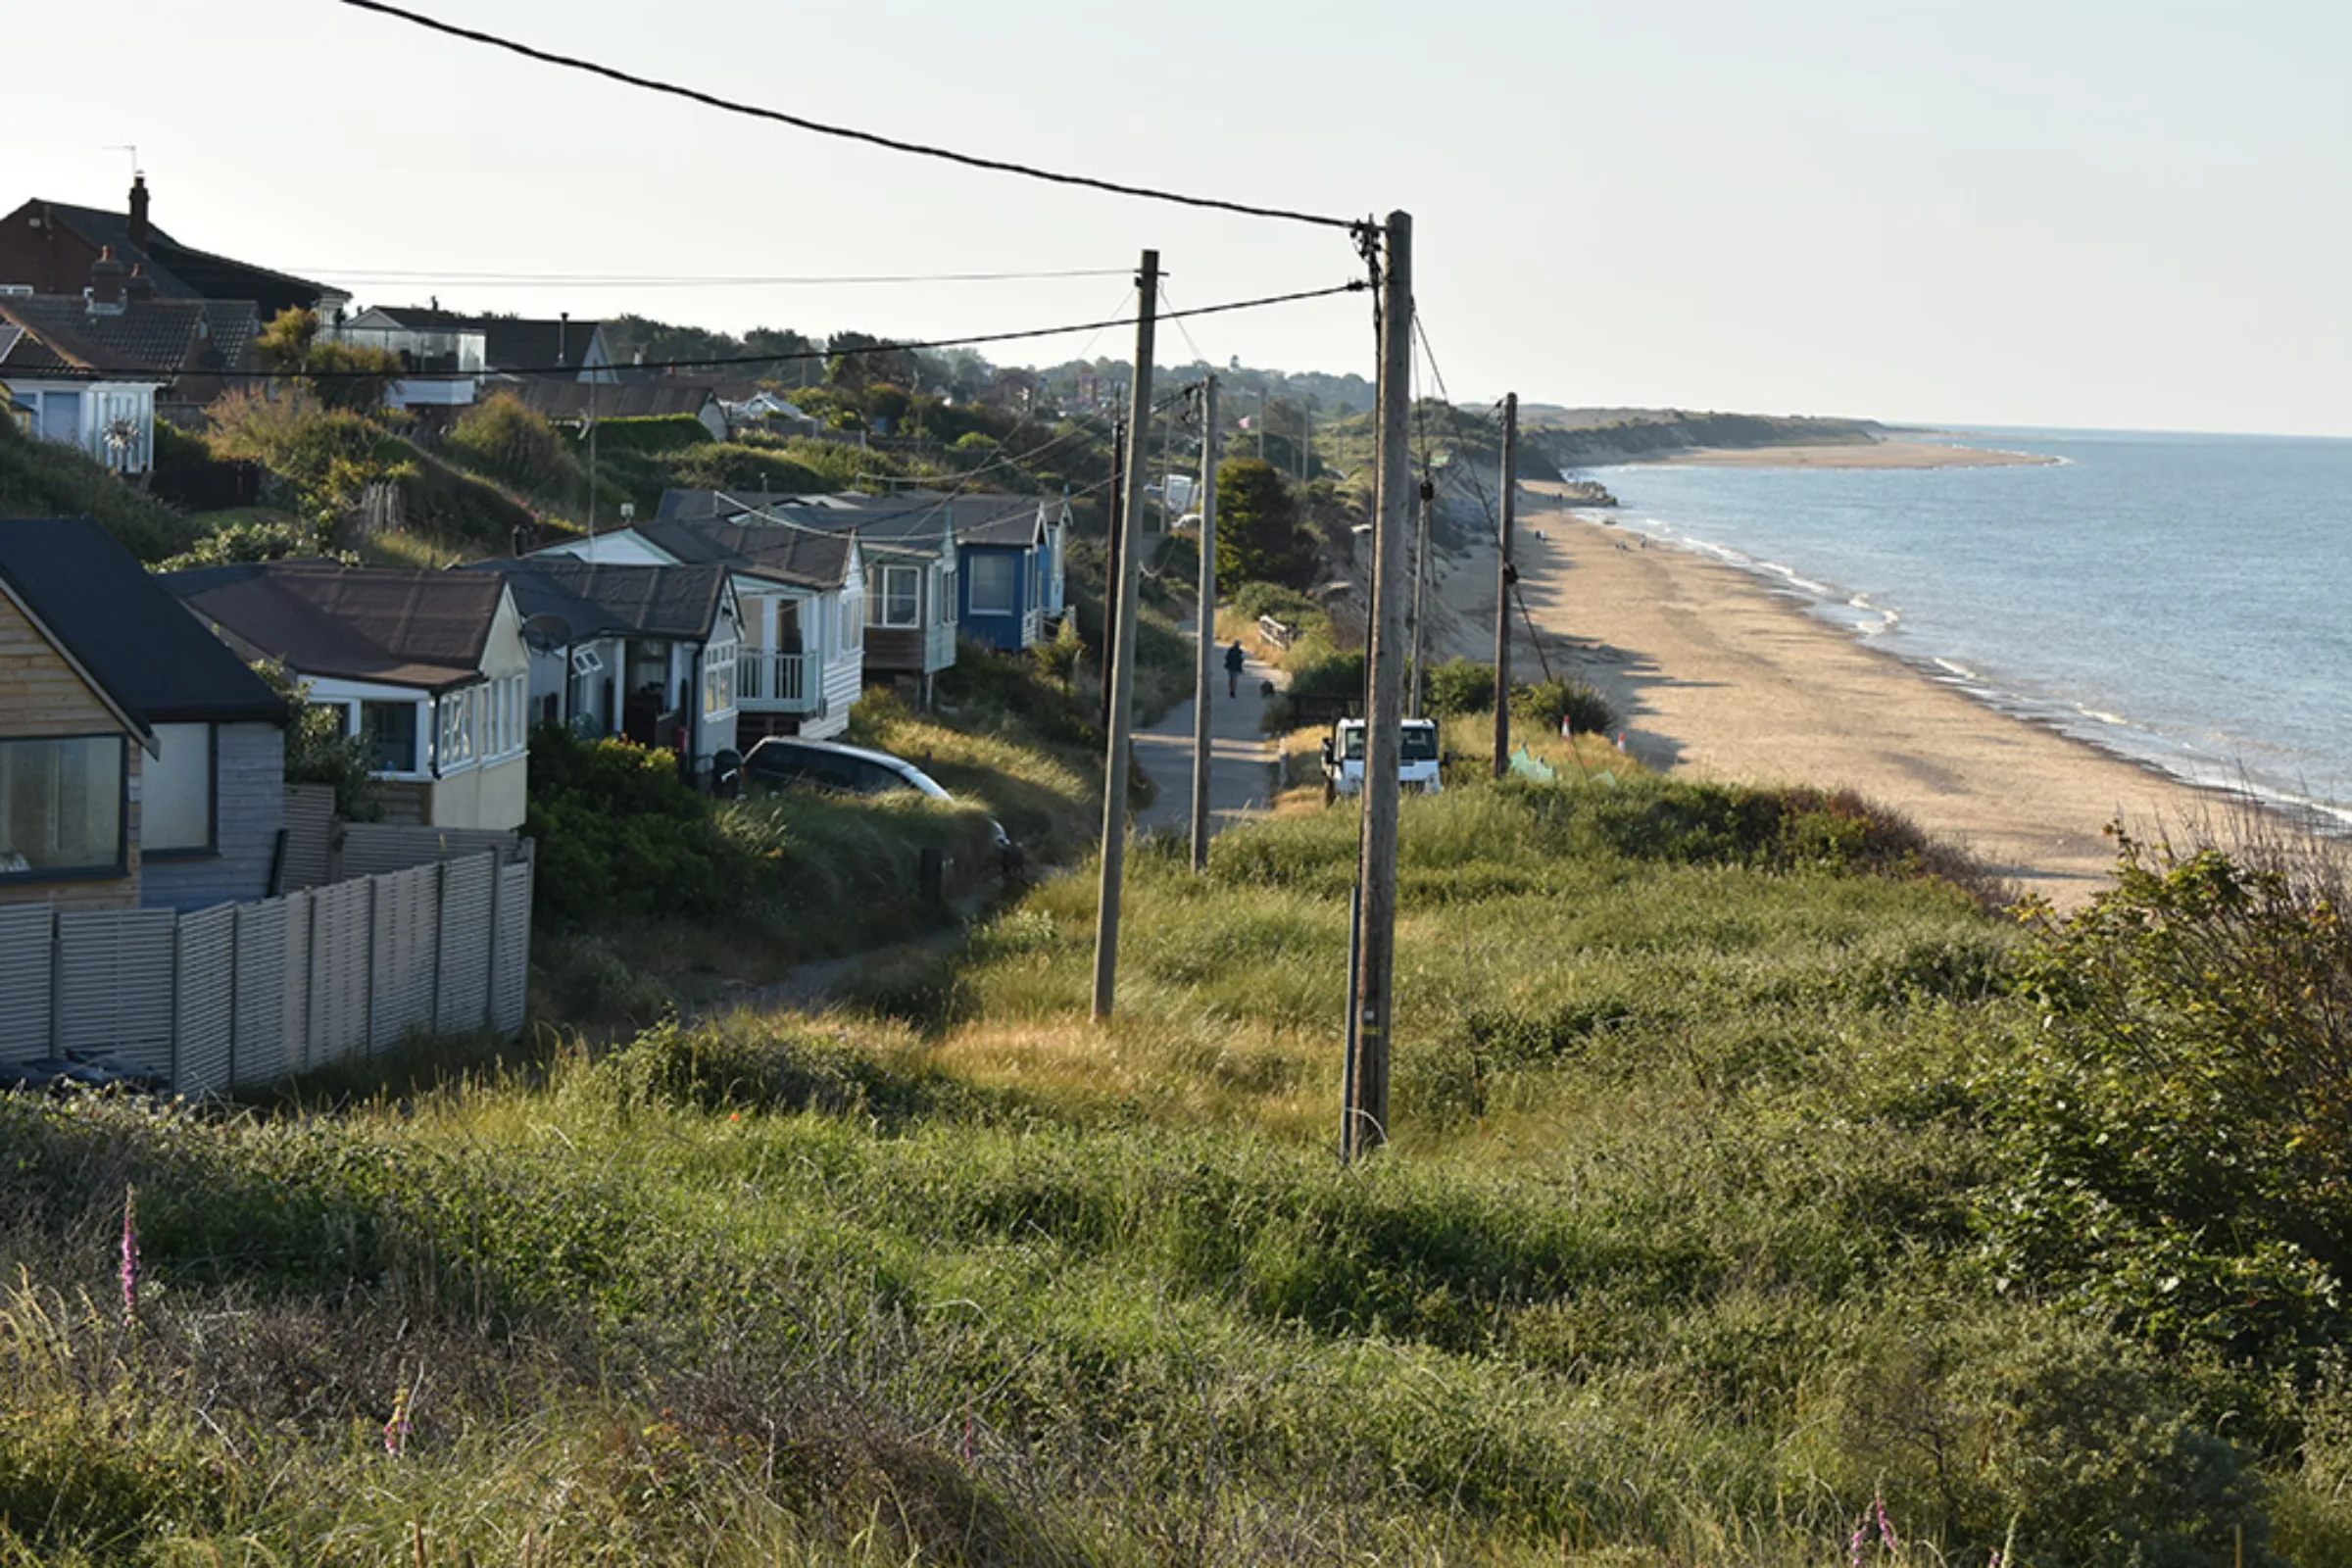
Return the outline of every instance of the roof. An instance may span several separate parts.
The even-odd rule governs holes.
[[[184,246],[150,221],[145,246],[132,243],[128,215],[36,199],[25,207],[40,209],[47,220],[65,225],[94,247],[111,245],[125,268],[143,263],[161,299],[252,301],[269,317],[288,308],[315,309],[322,298],[344,298],[343,292],[318,282]]]
[[[712,639],[728,590],[729,570],[721,565],[654,565],[591,563],[557,555],[475,563],[463,570],[500,573],[513,593],[518,613],[527,619],[551,614],[564,620],[572,642],[613,634],[704,643]]]
[[[908,491],[892,494],[760,495],[738,491],[671,489],[664,492],[657,513],[661,520],[736,519],[752,516],[833,532],[854,530],[865,541],[935,553],[944,527],[951,527],[959,544],[1018,548],[1038,541],[1047,510],[1059,504],[1037,496],[960,495],[937,491]]]
[[[88,378],[175,380],[183,374],[241,368],[258,326],[252,303],[156,298],[127,301],[120,311],[93,313],[81,297],[59,295],[0,295],[0,320],[20,330],[14,342],[0,351],[0,368]]]
[[[698,416],[716,399],[709,387],[670,381],[652,381],[607,384],[534,378],[517,380],[499,389],[550,418],[576,418],[592,411],[601,418],[654,417],[682,415]]]
[[[88,517],[0,521],[0,576],[124,711],[145,725],[180,722],[284,722],[285,703],[108,533]]]
[[[160,579],[192,610],[249,646],[306,675],[344,678],[439,691],[476,681],[491,628],[507,593],[503,578],[491,574],[344,566],[324,562],[278,562],[198,568],[166,574]]]
[[[681,563],[717,564],[751,575],[825,590],[841,587],[847,576],[852,541],[847,535],[761,523],[735,523],[702,520],[640,524],[637,531],[643,539]]]

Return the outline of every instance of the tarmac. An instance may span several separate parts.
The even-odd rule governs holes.
[[[1210,695],[1211,766],[1209,796],[1210,833],[1269,813],[1276,791],[1280,754],[1260,726],[1269,685],[1279,690],[1280,672],[1252,657],[1247,658],[1237,696],[1228,697],[1221,656]],[[1190,700],[1169,710],[1157,723],[1134,733],[1134,760],[1158,789],[1153,804],[1139,814],[1134,825],[1138,835],[1161,830],[1189,834],[1192,809],[1196,704]],[[1188,639],[1198,634],[1190,625],[1182,628]]]

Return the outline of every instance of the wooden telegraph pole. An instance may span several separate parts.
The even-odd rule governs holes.
[[[1394,989],[1397,837],[1405,551],[1413,495],[1407,446],[1413,316],[1410,215],[1393,211],[1386,221],[1381,301],[1375,565],[1369,644],[1369,687],[1356,917],[1356,958],[1350,993],[1350,1055],[1342,1155],[1349,1161],[1387,1142]]]
[[[1430,574],[1429,563],[1434,507],[1434,484],[1425,477],[1419,488],[1418,526],[1413,588],[1410,661],[1407,667],[1409,715],[1417,720],[1423,716],[1423,695],[1427,680],[1425,665],[1427,596]]]
[[[1501,461],[1499,553],[1494,667],[1495,679],[1493,777],[1501,779],[1509,768],[1509,650],[1511,623],[1511,590],[1518,577],[1512,560],[1516,487],[1517,401],[1515,391],[1504,399]]]
[[[1206,869],[1212,745],[1211,707],[1214,670],[1219,659],[1214,619],[1217,601],[1216,540],[1216,492],[1218,464],[1217,382],[1212,374],[1201,382],[1202,432],[1199,586],[1197,690],[1191,828],[1192,864],[1196,872]]]
[[[1128,419],[1113,420],[1113,482],[1108,498],[1103,603],[1102,674],[1100,702],[1102,727],[1107,732],[1111,724],[1112,689],[1112,667],[1117,639],[1121,578],[1123,518],[1126,513],[1125,483]]]
[[[1144,250],[1137,284],[1141,296],[1128,439],[1123,473],[1124,500],[1115,526],[1119,615],[1109,645],[1110,709],[1104,784],[1103,826],[1093,1011],[1095,1021],[1106,1021],[1113,1007],[1126,832],[1126,809],[1140,566],[1133,530],[1143,508],[1148,469],[1148,440],[1158,276],[1157,251]]]

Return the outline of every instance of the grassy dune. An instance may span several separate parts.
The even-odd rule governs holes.
[[[1279,819],[1220,838],[1205,878],[1152,848],[1132,857],[1118,1020],[1088,1025],[1093,878],[1051,882],[946,956],[871,977],[860,1015],[661,1025],[602,1056],[564,1043],[355,1103],[231,1111],[0,1102],[0,1562],[707,1563],[1563,1562],[1589,1564],[2228,1563],[2348,1561],[2352,1402],[2322,1306],[2309,1354],[2276,1335],[2261,1348],[2071,1288],[2062,1248],[2021,1275],[2005,1229],[2034,1160],[2105,1195],[2110,1228],[2161,1219],[2032,1118],[2020,1072],[2052,1070],[2082,1007],[2049,978],[2114,936],[1991,914],[1901,830],[1849,801],[1635,780],[1468,789],[1406,803],[1395,1149],[1353,1172],[1334,1161],[1342,959],[1355,827],[1347,809]],[[143,1274],[129,1314],[119,1280],[124,1194],[134,1189]],[[2164,878],[2139,893],[2182,922],[2197,889]],[[2127,969],[2154,973],[2144,921]]]

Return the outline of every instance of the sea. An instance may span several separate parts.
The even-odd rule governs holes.
[[[2037,720],[2199,786],[2247,793],[2333,833],[2352,833],[2352,440],[1975,427],[1924,438],[2054,458],[2048,465],[1923,469],[1619,466],[1588,469],[1618,497],[1617,524],[1726,561],[1799,601],[1816,616],[2003,711]]]

